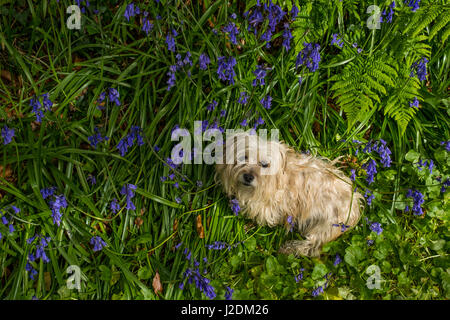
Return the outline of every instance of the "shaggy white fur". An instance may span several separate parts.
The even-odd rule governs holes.
[[[272,226],[283,224],[290,228],[286,221],[290,215],[305,240],[288,241],[280,250],[281,253],[310,256],[319,256],[322,245],[337,238],[342,234],[341,227],[335,225],[343,224],[351,228],[358,222],[363,198],[358,192],[353,192],[352,181],[334,166],[337,160],[331,161],[326,159],[298,153],[285,144],[263,139],[247,132],[234,135],[226,139],[224,156],[225,164],[216,164],[216,178],[222,185],[228,196],[237,198],[244,214],[253,219],[259,224]]]

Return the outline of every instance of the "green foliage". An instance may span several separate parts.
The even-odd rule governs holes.
[[[224,299],[227,287],[233,288],[233,299],[450,299],[449,229],[449,190],[441,191],[449,177],[450,157],[442,142],[449,141],[450,102],[448,98],[449,76],[449,9],[443,1],[422,0],[416,13],[399,0],[391,23],[381,23],[381,29],[367,29],[368,7],[374,2],[357,0],[275,1],[289,11],[295,2],[300,8],[297,20],[290,25],[293,37],[290,52],[282,48],[283,27],[278,25],[270,48],[249,30],[242,13],[256,5],[256,1],[229,3],[222,1],[182,1],[140,2],[142,11],[147,9],[154,25],[148,36],[142,31],[142,15],[128,21],[123,16],[127,2],[90,1],[100,12],[83,14],[82,30],[68,30],[65,26],[69,1],[7,1],[0,8],[0,129],[5,125],[15,129],[15,137],[9,145],[0,144],[0,207],[14,223],[15,231],[10,234],[7,225],[0,224],[0,298],[5,299],[141,299],[208,299],[204,294],[184,278],[185,269],[198,267],[214,288],[218,299]],[[354,168],[359,192],[371,191],[375,198],[365,209],[358,225],[324,247],[320,258],[285,256],[276,252],[285,241],[303,239],[297,232],[286,233],[284,227],[262,227],[230,210],[229,201],[215,183],[213,165],[185,165],[173,171],[166,165],[172,149],[171,130],[177,124],[192,131],[194,120],[216,121],[224,128],[239,128],[244,118],[253,126],[260,115],[267,129],[280,129],[280,138],[297,150],[331,158],[342,156],[340,165],[347,175]],[[26,241],[36,233],[53,238],[46,250],[51,262],[31,262],[38,273],[33,281],[26,267],[32,248]],[[60,226],[53,224],[49,203],[42,198],[40,189],[54,185],[69,201]],[[319,43],[321,60],[316,73],[295,65],[297,55],[304,47],[304,42]],[[237,59],[235,85],[228,85],[217,77],[217,57],[230,55]],[[392,164],[387,169],[380,165],[379,155],[361,151],[368,141],[384,139],[392,153]],[[29,100],[48,91],[54,104],[41,124],[36,123]],[[116,147],[135,124],[142,127],[145,145],[131,147],[123,158]],[[176,72],[176,86],[167,91],[168,68],[177,63],[177,52],[184,58],[189,51],[194,64]],[[82,291],[68,289],[66,269],[75,264],[82,270]],[[104,110],[97,109],[99,94],[115,87],[120,93],[121,107],[106,102]],[[426,81],[410,76],[411,65],[425,56],[428,60]],[[423,216],[407,211],[415,202],[407,195],[409,188],[423,193]],[[135,210],[125,210],[126,197],[119,192],[125,183],[135,184]],[[252,87],[253,72],[259,63],[270,68],[263,87]],[[238,45],[232,45],[221,29],[233,20],[239,30]],[[373,184],[368,185],[363,164],[376,159],[378,172]],[[368,288],[371,266],[379,267],[381,279],[380,288]],[[88,139],[97,129],[110,138],[93,149]],[[177,31],[175,54],[167,50],[166,36],[174,27]],[[108,246],[95,253],[89,239],[100,235]],[[207,52],[212,62],[207,70],[198,70],[199,55]],[[274,99],[271,110],[264,109],[259,101],[269,93]],[[164,292],[156,294],[151,286],[158,272]],[[230,249],[214,250],[206,248],[217,241],[230,243]],[[246,106],[236,102],[241,92],[248,92],[249,102]],[[112,198],[118,199],[122,209],[115,214],[110,208]],[[342,48],[329,44],[336,33],[344,44]],[[380,223],[384,230],[378,235],[367,221]],[[417,162],[434,159],[433,172]],[[381,10],[389,10],[390,0],[378,1]],[[205,107],[215,99],[219,106],[209,113]],[[419,109],[409,107],[415,96],[420,102]],[[11,204],[21,208],[21,213],[12,215]],[[94,185],[87,180],[91,174],[98,179]],[[312,294],[322,286],[324,292],[316,297]],[[266,20],[260,31],[268,28]],[[226,109],[226,117],[219,116]]]

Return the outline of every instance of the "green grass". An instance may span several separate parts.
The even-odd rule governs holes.
[[[92,2],[82,20],[82,30],[68,30],[65,25],[69,1],[3,1],[0,10],[0,123],[16,130],[12,143],[0,146],[0,206],[16,230],[10,234],[6,225],[0,224],[0,298],[7,299],[145,299],[209,299],[191,283],[179,290],[185,269],[193,266],[183,252],[187,247],[221,300],[229,286],[234,290],[233,299],[446,299],[450,298],[449,233],[449,193],[439,191],[448,175],[450,158],[440,142],[449,140],[449,80],[448,9],[439,1],[421,1],[419,10],[414,13],[399,0],[392,23],[383,23],[380,30],[368,30],[366,9],[374,1],[300,1],[300,13],[291,27],[294,36],[289,53],[281,46],[283,29],[278,29],[270,48],[247,30],[247,23],[241,14],[257,3],[239,1],[228,6],[225,1],[169,1],[142,3],[155,25],[147,37],[141,29],[140,15],[127,22],[123,15],[127,4],[110,1]],[[281,138],[297,150],[332,158],[344,156],[343,170],[350,175],[350,168],[356,169],[358,189],[374,191],[375,199],[365,209],[359,225],[325,247],[320,259],[279,255],[276,250],[288,239],[302,239],[298,233],[286,233],[283,227],[260,227],[241,215],[235,216],[225,195],[215,183],[213,165],[183,165],[174,179],[161,182],[160,177],[171,173],[165,162],[175,144],[169,137],[175,124],[193,131],[194,120],[217,120],[222,128],[241,128],[240,123],[246,117],[252,127],[259,114],[265,121],[264,129],[279,128]],[[365,142],[384,139],[392,152],[392,167],[383,169],[377,156],[378,172],[375,182],[368,187],[362,166],[370,156],[361,152],[356,156],[353,138]],[[177,29],[176,48],[183,58],[189,50],[194,65],[176,73],[176,86],[167,91],[168,67],[176,62],[176,54],[167,50],[165,35],[173,28]],[[25,241],[37,233],[52,237],[46,252],[51,261],[32,263],[38,273],[33,281],[25,269],[28,254],[35,249]],[[312,74],[305,68],[295,69],[295,58],[305,42],[320,43],[320,68]],[[52,222],[50,207],[39,191],[53,185],[68,201],[59,227]],[[230,55],[237,59],[235,85],[228,85],[217,78],[217,57]],[[116,146],[135,124],[143,129],[145,145],[131,147],[123,158]],[[29,104],[31,98],[48,92],[54,105],[39,125]],[[404,198],[408,189],[418,189],[425,195],[424,215],[417,216],[403,210],[412,200]],[[409,75],[410,65],[422,56],[428,57],[427,78],[414,87]],[[107,102],[103,111],[96,109],[99,94],[111,87],[119,90],[121,107]],[[68,290],[66,269],[71,265],[78,265],[82,272],[82,291]],[[255,67],[264,61],[271,68],[264,87],[252,87]],[[232,45],[221,31],[236,12],[239,46]],[[137,186],[133,200],[137,210],[125,210],[126,198],[119,192],[126,182]],[[378,265],[383,281],[379,289],[368,289],[368,266]],[[93,148],[88,141],[96,126],[110,139]],[[433,159],[435,166],[432,174],[413,165],[420,159]],[[95,253],[89,242],[93,236],[101,236],[108,246]],[[237,246],[216,252],[205,247],[219,240]],[[341,75],[351,84],[351,103],[340,106],[346,84]],[[198,58],[205,51],[212,60],[207,70],[199,70]],[[330,45],[333,33],[339,33],[346,43],[343,49]],[[371,231],[364,218],[381,223],[383,232],[379,235]],[[163,292],[156,294],[151,284],[157,272],[160,276]],[[236,102],[241,91],[247,91],[251,99],[245,107]],[[272,108],[266,111],[259,102],[267,94],[273,97]],[[122,209],[115,215],[110,209],[110,201],[117,197]],[[420,109],[409,108],[410,94],[419,96]],[[311,291],[328,283],[324,293],[314,298]],[[397,76],[385,68],[372,76],[382,62],[392,67]],[[219,106],[211,113],[205,107],[215,99]],[[22,209],[20,213],[11,217],[10,204]],[[277,1],[283,9],[291,9],[291,1]],[[338,267],[333,265],[336,253],[343,258]],[[360,93],[368,97],[361,105],[356,98]],[[98,182],[92,186],[87,179],[91,173]],[[352,46],[355,41],[363,50],[359,55]],[[378,1],[382,10],[392,1]],[[303,267],[303,281],[294,281]],[[358,86],[366,81],[377,88]],[[222,108],[228,112],[226,117],[218,116]],[[385,107],[395,102],[394,112]],[[197,228],[200,221],[204,238]]]

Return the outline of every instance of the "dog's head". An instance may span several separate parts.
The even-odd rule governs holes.
[[[216,177],[223,186],[227,194],[236,196],[241,200],[249,199],[257,194],[261,196],[267,195],[272,188],[279,188],[280,177],[284,172],[286,157],[287,147],[279,142],[267,140],[249,132],[245,132],[228,136],[224,145],[223,159],[222,164],[216,164]]]

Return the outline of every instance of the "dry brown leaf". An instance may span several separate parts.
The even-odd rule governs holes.
[[[198,234],[200,239],[203,239],[204,237],[204,228],[202,224],[202,219],[201,215],[198,215],[196,219],[196,226],[197,232]]]
[[[176,232],[178,227],[178,219],[175,219],[173,225],[173,231]]]
[[[135,225],[139,228],[143,223],[143,219],[139,217],[138,216],[135,220]]]
[[[0,77],[11,82],[12,79],[11,74],[8,70],[1,70]]]
[[[157,271],[153,279],[152,285],[154,290],[155,294],[161,293],[162,295],[163,289],[160,278],[158,271]]]

